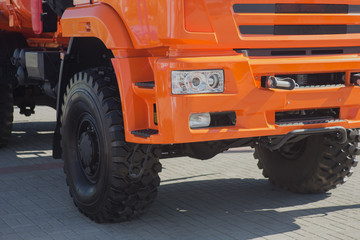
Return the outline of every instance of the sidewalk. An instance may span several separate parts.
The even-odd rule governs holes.
[[[52,132],[54,128],[55,111],[45,107],[36,108],[37,114],[28,119],[16,113],[13,137],[7,149],[0,149],[0,240],[23,239],[29,240],[92,239],[106,240],[119,239],[152,239],[156,240],[179,239],[222,239],[356,239],[360,239],[360,168],[356,169],[354,174],[347,183],[327,194],[308,195],[294,194],[275,188],[264,179],[257,167],[250,148],[239,148],[219,155],[211,160],[203,161],[187,158],[179,158],[162,160],[163,168],[161,175],[162,180],[157,200],[151,209],[141,218],[128,222],[116,224],[96,224],[78,212],[69,196],[62,168],[62,161],[51,158]]]

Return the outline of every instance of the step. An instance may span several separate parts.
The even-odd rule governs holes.
[[[143,130],[138,130],[130,132],[133,133],[131,134],[138,136],[148,138],[152,135],[154,135],[158,134],[158,130],[152,129],[141,129]]]
[[[149,82],[137,82],[136,81],[135,86],[143,88],[154,88],[155,86],[155,82],[153,81]]]

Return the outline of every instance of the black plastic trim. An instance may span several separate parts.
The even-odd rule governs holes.
[[[337,47],[335,48],[288,48],[260,49],[236,49],[234,50],[238,53],[243,53],[246,51],[248,57],[255,56],[294,56],[311,55],[315,55],[338,54],[359,54],[360,52],[360,47]]]
[[[256,34],[261,35],[314,35],[337,34],[343,34],[360,33],[360,25],[240,25],[239,27],[241,34],[247,34],[252,35]]]
[[[317,128],[311,129],[298,129],[291,132],[286,135],[276,144],[273,144],[266,147],[272,151],[274,151],[279,149],[287,143],[291,138],[299,136],[309,136],[317,134],[337,133],[337,139],[340,144],[346,143],[347,139],[347,134],[346,129],[340,126],[336,126],[334,127]]]
[[[133,133],[131,134],[138,136],[148,138],[152,135],[154,135],[158,134],[158,130],[150,129],[141,129],[143,130],[138,130],[130,132]]]
[[[135,86],[143,88],[154,88],[155,86],[155,82],[153,81],[151,82],[137,82],[136,81]]]
[[[335,4],[234,4],[233,9],[235,13],[266,13],[287,14],[353,14],[360,13],[360,5]]]

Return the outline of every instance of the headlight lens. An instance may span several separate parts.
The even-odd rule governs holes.
[[[190,116],[189,125],[191,129],[201,128],[210,126],[211,121],[211,117],[210,113],[200,113],[196,114],[191,114]]]
[[[171,79],[172,83],[172,94],[189,94],[210,93],[220,93],[224,91],[224,70],[199,70],[197,71],[172,71]]]

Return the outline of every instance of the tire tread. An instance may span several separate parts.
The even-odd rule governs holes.
[[[150,154],[144,173],[139,179],[134,179],[129,176],[130,160],[134,150],[135,144],[125,142],[122,112],[119,92],[117,87],[114,73],[111,68],[102,67],[88,70],[75,74],[67,87],[61,112],[65,113],[65,105],[69,93],[74,85],[84,81],[91,85],[95,91],[102,105],[102,112],[106,119],[106,127],[109,131],[112,155],[111,158],[111,179],[108,187],[106,199],[102,206],[95,214],[86,212],[74,199],[75,204],[82,213],[98,223],[109,222],[119,222],[129,220],[139,216],[150,206],[156,197],[157,191],[160,181],[158,174],[161,170],[161,166],[156,148],[154,148]],[[146,154],[147,145],[140,145],[134,156],[134,162],[142,162]],[[75,195],[69,184],[70,179],[67,173],[66,160],[64,170],[67,176],[67,180],[70,190],[70,196]],[[61,121],[65,121],[62,116]]]
[[[344,144],[339,144],[334,136],[325,136],[322,144],[325,146],[325,150],[317,160],[318,162],[318,167],[312,176],[305,181],[300,183],[296,183],[276,180],[275,176],[272,176],[266,169],[256,146],[254,156],[258,161],[258,167],[263,170],[263,176],[268,179],[273,184],[281,188],[286,189],[292,192],[303,193],[323,193],[335,188],[340,184],[346,182],[347,178],[351,176],[353,172],[353,168],[357,166],[358,161],[355,159],[358,154],[358,143],[356,139],[360,139],[355,136],[359,136],[358,130],[352,129],[348,131],[348,141]]]

